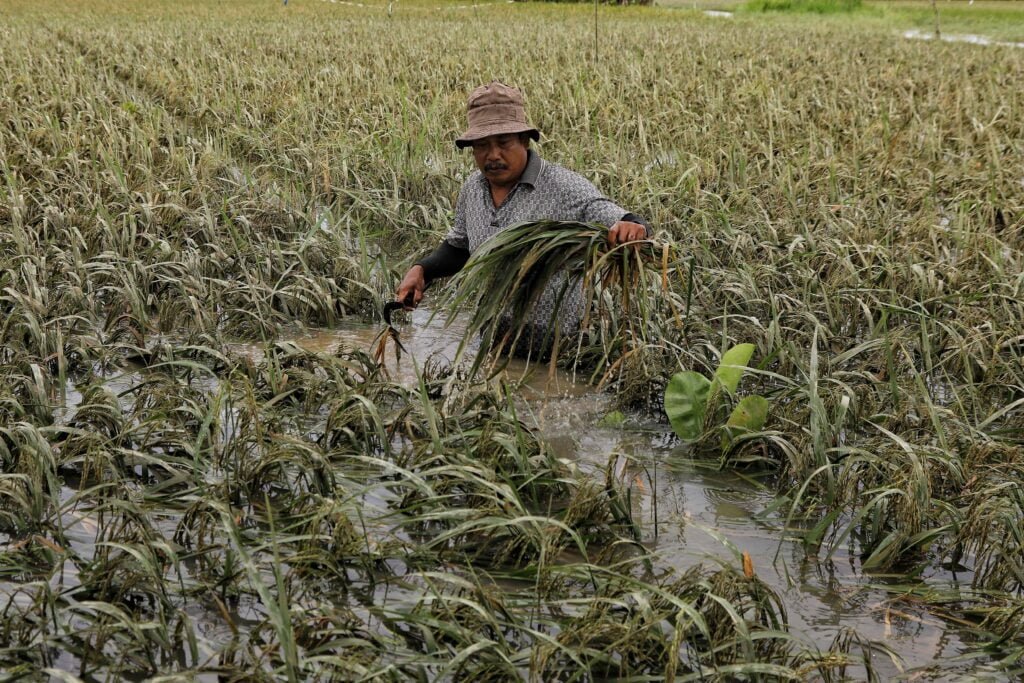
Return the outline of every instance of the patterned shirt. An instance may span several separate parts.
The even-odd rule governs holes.
[[[456,205],[454,225],[444,239],[452,246],[473,252],[492,236],[514,224],[528,221],[551,220],[590,222],[610,226],[624,218],[644,222],[601,194],[593,184],[580,175],[543,159],[534,150],[529,150],[527,164],[521,177],[500,206],[494,206],[488,181],[479,170],[475,171],[462,186]],[[582,321],[583,307],[582,283],[576,283],[567,289],[559,308],[558,299],[566,278],[556,276],[542,294],[530,314],[530,324],[538,330],[549,330],[557,307],[560,312],[558,322],[562,334],[574,334]]]

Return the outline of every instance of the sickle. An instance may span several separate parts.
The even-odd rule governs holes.
[[[385,322],[389,328],[393,328],[393,324],[391,318],[394,311],[400,309],[404,308],[407,304],[411,305],[411,295],[406,298],[406,301],[390,301],[383,306],[383,317]]]
[[[374,358],[387,376],[387,371],[384,361],[385,352],[388,339],[394,340],[395,345],[395,351],[396,365],[400,360],[401,352],[406,350],[400,340],[398,331],[392,323],[392,315],[394,311],[412,305],[413,297],[411,292],[403,301],[390,301],[384,304],[382,312],[387,327],[379,334],[374,352]]]

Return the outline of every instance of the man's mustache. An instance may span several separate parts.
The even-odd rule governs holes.
[[[486,171],[491,171],[506,170],[508,165],[499,162],[491,162],[485,164],[484,169]]]

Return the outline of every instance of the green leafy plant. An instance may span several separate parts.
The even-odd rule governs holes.
[[[741,379],[754,351],[754,344],[738,344],[724,353],[712,380],[694,371],[684,371],[674,375],[666,388],[664,400],[665,410],[675,434],[685,441],[693,442],[702,440],[713,431],[721,430],[721,444],[723,452],[729,451],[739,436],[760,431],[766,422],[769,406],[767,399],[758,395],[750,395],[736,402],[729,416],[721,426],[716,428],[716,418],[720,407],[726,405],[722,400],[734,397]]]

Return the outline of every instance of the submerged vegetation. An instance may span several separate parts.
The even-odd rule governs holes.
[[[609,282],[589,319],[586,343],[564,347],[630,418],[668,438],[663,399],[670,377],[687,371],[710,379],[738,344],[751,344],[751,366],[714,418],[753,395],[766,397],[766,422],[707,459],[702,449],[674,450],[672,458],[739,472],[773,494],[760,520],[801,545],[803,566],[821,568],[840,555],[890,592],[885,615],[908,603],[962,630],[967,669],[1019,675],[1024,652],[1024,144],[1024,50],[905,40],[872,20],[821,18],[794,31],[780,18],[741,16],[719,23],[664,9],[602,9],[601,44],[643,46],[592,55],[593,9],[505,4],[473,8],[315,3],[132,3],[108,0],[40,5],[16,0],[0,9],[0,311],[0,668],[12,679],[51,669],[94,680],[205,672],[230,680],[597,679],[755,680],[868,678],[890,657],[886,645],[830,624],[823,645],[791,631],[795,607],[762,578],[768,557],[677,566],[659,553],[658,540],[689,521],[642,496],[619,452],[560,458],[509,383],[471,379],[465,367],[419,358],[415,384],[392,381],[362,348],[313,353],[288,340],[296,325],[332,327],[375,317],[407,260],[444,233],[467,161],[451,145],[468,88],[497,74],[524,87],[545,157],[580,170],[658,229],[650,277]],[[488,30],[496,20],[536,42],[534,50],[494,43]],[[597,233],[576,235],[583,252],[601,241]]]

